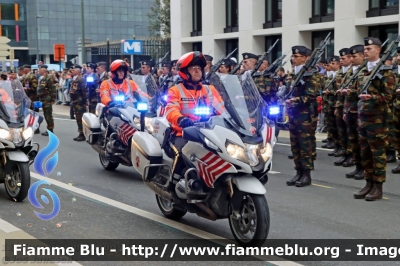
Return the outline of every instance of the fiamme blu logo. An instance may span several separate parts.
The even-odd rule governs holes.
[[[35,208],[40,209],[44,209],[43,205],[39,202],[39,198],[44,204],[48,205],[50,203],[49,196],[53,204],[53,208],[51,212],[47,214],[34,211],[38,218],[45,220],[50,220],[57,216],[60,210],[60,201],[58,196],[53,190],[46,188],[41,188],[38,193],[38,190],[41,185],[51,185],[51,183],[45,180],[41,180],[34,183],[30,188],[28,194],[28,198],[30,202]],[[58,162],[58,151],[56,151],[59,144],[59,140],[51,131],[47,131],[49,135],[49,142],[47,146],[41,150],[40,150],[35,159],[34,164],[34,169],[36,173],[44,177],[50,174],[55,168]],[[48,158],[54,151],[55,153],[52,157]],[[45,192],[49,195],[47,196],[40,193]]]

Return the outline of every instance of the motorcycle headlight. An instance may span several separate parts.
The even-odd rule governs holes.
[[[11,137],[13,143],[21,143],[23,141],[22,136],[22,132],[23,128],[11,128],[9,133]]]
[[[140,127],[140,118],[136,116],[134,116],[134,124],[139,127]]]
[[[260,149],[260,153],[264,161],[266,162],[271,158],[272,154],[272,147],[270,143],[266,143],[265,147],[263,147]]]
[[[120,118],[124,121],[129,123],[130,121],[125,115],[121,113],[120,116]]]
[[[4,139],[11,140],[11,136],[9,131],[5,129],[0,129],[0,138]]]
[[[154,118],[151,118],[145,117],[145,126],[149,133],[152,134],[152,133],[154,129],[152,125],[153,119]],[[139,123],[140,125],[140,120]]]
[[[246,149],[245,150],[245,154],[249,162],[250,166],[252,166],[253,167],[258,165],[259,163],[258,155],[257,153],[259,146],[260,145],[257,145],[245,144]]]
[[[207,138],[205,138],[205,143],[208,147],[218,151],[219,150],[220,150],[217,145],[216,145],[211,141]]]
[[[29,127],[23,131],[22,134],[24,139],[27,140],[33,136],[33,131],[32,127]]]
[[[248,163],[248,160],[246,154],[245,156],[245,152],[244,148],[235,144],[230,142],[226,142],[226,149],[228,154],[233,158],[241,161],[245,163]]]

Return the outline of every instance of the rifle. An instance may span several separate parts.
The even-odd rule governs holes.
[[[233,54],[237,49],[236,47],[233,51],[224,58],[222,59],[216,64],[212,67],[210,71],[206,76],[204,81],[203,84],[209,85],[209,80],[212,74],[213,74],[218,71],[218,70],[222,64],[223,61],[231,57]]]
[[[140,73],[141,69],[142,68],[139,68],[133,71],[135,72],[132,74],[137,75]]]
[[[280,57],[275,60],[262,74],[264,77],[271,76],[271,74],[275,74],[281,66],[283,66],[282,62],[287,55],[289,53],[287,52]],[[285,64],[287,62],[286,60]]]
[[[251,73],[250,76],[254,76],[254,75],[258,70],[261,65],[268,55],[272,50],[278,42],[279,40],[278,38],[275,43],[271,46],[269,48],[259,59],[257,63]]]
[[[243,60],[242,60],[239,64],[235,66],[235,67],[229,74],[233,75],[234,74],[239,70],[242,64]]]
[[[153,68],[152,72],[151,70],[151,75],[154,75],[157,69],[157,65],[158,66],[160,62],[163,62],[165,58],[166,58],[169,53],[169,51],[168,51],[161,60],[158,61]]]
[[[347,88],[351,85],[353,84],[353,83],[358,77],[361,72],[362,69],[366,66],[368,61],[366,60],[363,61],[363,62],[356,71],[347,83],[340,87],[343,88]]]
[[[392,69],[396,69],[398,66],[398,58],[393,65]],[[397,50],[395,50],[392,54],[391,56],[393,57],[397,54]]]
[[[389,38],[380,46],[383,47],[384,47],[389,40]]]
[[[164,78],[162,82],[160,82],[160,88],[164,88],[168,83],[167,83],[169,79],[172,75],[172,74],[170,71],[167,76]]]
[[[324,53],[324,50],[328,43],[330,39],[330,34],[332,33],[329,33],[326,37],[313,52],[310,57],[310,59],[306,62],[291,85],[291,88],[289,92],[285,98],[285,100],[292,96],[293,93],[295,88],[299,85],[304,85],[305,83],[303,80],[303,78],[306,74],[308,70],[314,70],[315,66],[323,53]]]
[[[330,86],[335,82],[336,82],[336,80],[337,76],[335,76],[324,89],[324,91],[327,91]]]
[[[387,60],[387,58],[391,55],[393,48],[397,47],[399,42],[400,42],[400,36],[398,36],[395,41],[394,39],[384,53],[380,60],[374,68],[364,84],[363,85],[360,95],[363,94],[368,94],[368,89],[374,79],[379,78],[377,79],[382,79],[383,77],[379,72],[383,69],[385,61]]]

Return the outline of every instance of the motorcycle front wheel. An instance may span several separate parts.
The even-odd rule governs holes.
[[[27,196],[30,185],[30,175],[29,166],[27,162],[14,162],[11,172],[10,176],[5,178],[4,183],[6,192],[10,199],[20,202],[24,200]]]
[[[236,240],[241,246],[246,247],[257,247],[262,246],[268,236],[270,224],[270,217],[268,205],[266,199],[264,195],[247,194],[247,195],[243,197],[242,203],[240,208],[239,217],[235,216],[232,211],[232,207],[230,207],[229,224],[233,235]]]

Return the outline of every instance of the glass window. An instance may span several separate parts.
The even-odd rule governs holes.
[[[1,19],[4,20],[15,20],[15,12],[14,4],[0,4],[1,12]],[[15,37],[14,38],[15,40]]]
[[[318,31],[312,33],[312,49],[314,49],[319,46],[320,42],[325,39],[329,32],[331,33],[330,38],[331,36],[329,44],[326,46],[325,51],[323,54],[323,59],[334,55],[334,32],[332,31]]]
[[[266,21],[272,21],[272,1],[274,0],[267,0],[266,3]]]
[[[239,46],[238,39],[229,39],[231,40],[226,40],[226,54],[228,54],[232,52],[236,47],[237,49],[233,55],[231,56],[237,59],[239,63],[238,57],[239,53],[238,54]]]
[[[238,25],[238,0],[226,0],[226,27],[237,27]]]
[[[26,6],[23,4],[19,4],[18,7],[18,13],[19,21],[26,21]]]
[[[193,22],[193,31],[201,31],[202,29],[202,1],[200,0],[193,0],[192,2],[193,12],[192,10]]]
[[[26,41],[28,40],[27,35],[28,37],[27,30],[27,26],[21,25],[19,26],[20,40],[21,42]]]
[[[335,1],[333,0],[327,0],[326,13],[327,14],[333,14],[334,12],[335,5]]]
[[[270,24],[273,22],[278,22],[282,20],[282,0],[266,0],[265,3],[265,14],[266,18],[265,22]],[[268,26],[271,27],[271,26],[272,25]]]
[[[282,36],[280,35],[272,35],[270,36],[266,36],[265,39],[265,51],[267,51],[276,41],[276,40],[280,39],[280,40],[276,45],[275,47],[268,56],[267,58],[269,63],[271,64],[272,62],[282,55],[282,40],[281,42]]]
[[[320,4],[320,0],[313,0],[313,16],[317,16],[320,15],[320,10],[321,8]]]
[[[113,18],[112,14],[106,14],[105,16],[106,20],[112,21],[113,19]]]
[[[370,8],[378,8],[379,6],[379,1],[381,0],[370,0]]]
[[[17,40],[16,39],[16,30],[15,25],[2,25],[2,36],[4,36],[8,38],[13,41]]]
[[[385,6],[389,7],[397,5],[399,5],[399,0],[386,0]]]
[[[282,0],[278,0],[278,6],[277,15],[277,19],[280,19],[281,21],[282,17]]]

